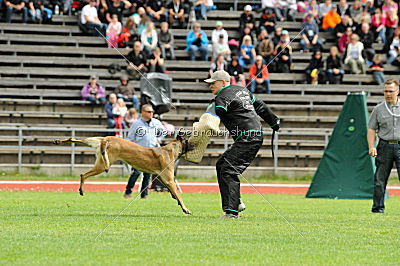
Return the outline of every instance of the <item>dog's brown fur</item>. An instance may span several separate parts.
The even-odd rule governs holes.
[[[130,141],[116,137],[111,136],[107,137],[93,137],[80,140],[72,138],[61,140],[55,140],[53,144],[74,143],[81,144],[89,147],[96,148],[96,161],[94,167],[89,171],[81,175],[81,179],[79,192],[82,196],[84,193],[83,186],[86,179],[91,176],[97,175],[105,171],[107,172],[112,164],[117,160],[121,160],[129,164],[134,168],[143,172],[159,175],[160,180],[165,184],[171,193],[172,197],[177,200],[184,213],[191,214],[184,204],[174,179],[174,163],[185,148],[182,138],[175,139],[165,146],[161,147],[144,147]]]

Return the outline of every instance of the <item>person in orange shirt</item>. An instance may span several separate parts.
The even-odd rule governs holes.
[[[258,84],[262,84],[265,88],[266,94],[270,94],[270,85],[269,74],[267,66],[263,63],[263,58],[261,55],[257,55],[255,64],[252,65],[249,70],[250,84],[250,91],[255,94],[256,87]]]
[[[323,17],[322,26],[323,30],[324,30],[327,32],[333,31],[337,24],[341,23],[341,18],[337,11],[337,7],[336,5],[332,5],[332,7],[328,13]]]

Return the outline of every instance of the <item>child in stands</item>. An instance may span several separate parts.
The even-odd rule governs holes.
[[[112,20],[109,24],[106,31],[106,37],[108,40],[108,46],[109,48],[118,47],[118,43],[119,35],[121,32],[122,26],[120,22],[118,20],[118,16],[115,14],[112,15]]]

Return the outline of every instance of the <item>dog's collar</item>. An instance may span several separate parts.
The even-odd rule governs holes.
[[[180,159],[184,154],[188,152],[189,144],[188,146],[188,141],[186,138],[186,141],[185,139],[183,143],[182,141],[182,145],[184,145],[184,147],[183,147],[181,152],[178,156],[177,159]]]

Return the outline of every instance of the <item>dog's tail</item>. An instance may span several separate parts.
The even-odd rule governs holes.
[[[108,156],[107,149],[109,145],[109,143],[108,141],[103,139],[101,142],[101,144],[100,149],[102,158],[105,164],[105,171],[108,172],[110,167],[110,164]]]

